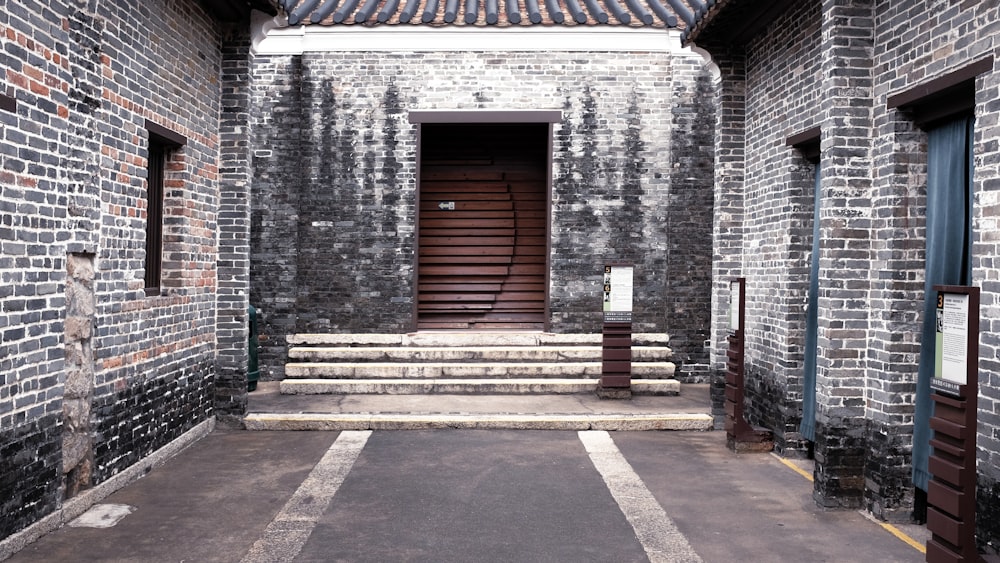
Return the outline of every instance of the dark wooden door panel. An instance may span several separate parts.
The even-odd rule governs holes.
[[[527,156],[511,150],[518,142],[499,143],[497,147],[473,147],[474,142],[455,141],[456,147],[434,146],[430,149],[437,157],[422,162],[419,206],[420,210],[418,262],[417,328],[427,330],[511,329],[543,329],[546,303],[547,196],[544,154]],[[463,151],[476,158],[460,158]],[[450,150],[454,150],[454,156],[441,156]]]

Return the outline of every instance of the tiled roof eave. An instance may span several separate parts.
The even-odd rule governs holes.
[[[800,0],[769,0],[765,2],[757,0],[718,0],[707,5],[705,10],[697,13],[694,23],[683,31],[681,41],[686,45],[698,42],[704,43],[709,42],[724,44],[741,45],[770,26],[786,11]]]
[[[366,26],[465,26],[488,27],[533,26],[600,26],[605,25],[635,27],[681,28],[691,21],[691,10],[686,2],[700,4],[700,0],[278,0],[289,25]],[[683,15],[684,21],[678,20],[678,14]]]
[[[700,34],[708,27],[712,24],[715,19],[727,6],[731,0],[716,0],[707,5],[701,10],[696,10],[688,24],[682,32],[681,40],[684,45],[688,45],[697,41]]]
[[[660,28],[632,28],[609,26],[591,27],[523,26],[495,27],[456,26],[444,27],[410,26],[272,26],[259,27],[255,32],[254,51],[259,54],[301,54],[307,52],[430,52],[444,51],[497,52],[671,52],[681,48],[679,31]]]

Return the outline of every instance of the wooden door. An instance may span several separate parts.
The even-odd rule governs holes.
[[[546,159],[543,151],[528,151],[545,139],[539,132],[548,128],[473,125],[430,128],[422,136],[419,231],[417,328],[422,330],[505,329],[540,330],[544,328],[546,303],[548,218]],[[540,137],[532,142],[525,135]]]

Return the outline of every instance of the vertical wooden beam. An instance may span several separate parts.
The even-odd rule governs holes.
[[[937,373],[932,383],[932,398],[935,408],[929,426],[935,431],[930,443],[934,450],[927,464],[932,477],[928,485],[927,529],[933,534],[927,542],[926,561],[930,563],[960,562],[971,563],[979,561],[975,535],[976,499],[976,448],[978,397],[979,313],[980,304],[979,289],[974,287],[934,286],[940,298],[946,293],[959,293],[968,295],[968,308],[965,357],[966,363],[965,384],[954,385],[939,378]],[[943,350],[937,349],[938,358],[942,358]],[[941,324],[939,320],[939,345],[942,340],[940,336]],[[943,314],[943,307],[939,304],[939,315]]]
[[[730,283],[730,332],[728,339],[726,382],[725,393],[727,446],[732,450],[738,452],[766,452],[773,450],[773,438],[770,431],[752,427],[746,420],[744,411],[745,345],[744,339],[745,331],[745,291],[746,279],[741,277]]]
[[[616,263],[604,265],[604,302],[602,372],[597,391],[599,397],[607,399],[630,399],[632,395],[631,388],[631,380],[632,286],[633,269],[631,264]],[[628,279],[617,278],[623,271]]]

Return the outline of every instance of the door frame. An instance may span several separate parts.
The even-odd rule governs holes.
[[[414,222],[414,240],[411,319],[410,330],[414,332],[418,329],[419,302],[418,297],[420,273],[419,268],[420,234],[420,208],[419,201],[421,185],[422,145],[422,124],[458,124],[479,125],[502,124],[527,124],[548,123],[546,146],[545,194],[546,198],[546,245],[544,289],[543,331],[550,330],[550,289],[552,206],[554,131],[555,124],[562,122],[562,110],[419,110],[409,112],[408,119],[410,123],[416,125],[416,198]]]

